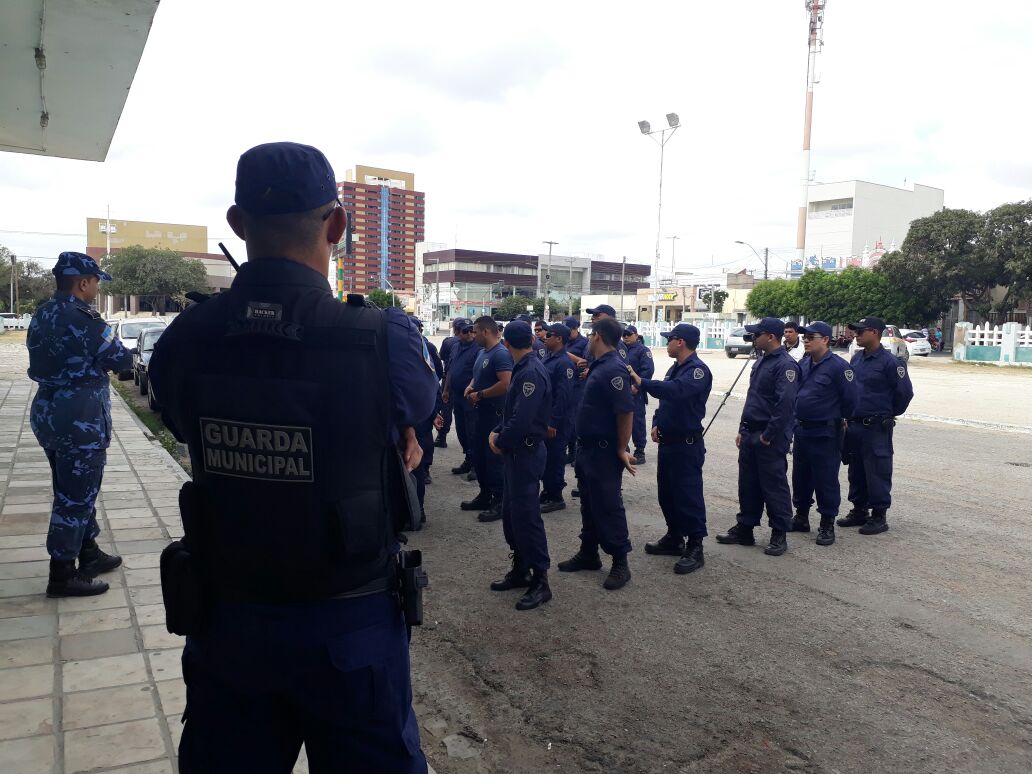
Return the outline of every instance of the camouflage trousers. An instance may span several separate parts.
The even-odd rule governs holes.
[[[95,539],[100,532],[96,517],[95,502],[100,490],[106,459],[106,450],[65,452],[47,449],[46,453],[52,472],[54,499],[47,539],[47,549],[52,559],[60,561],[76,560],[84,541]]]

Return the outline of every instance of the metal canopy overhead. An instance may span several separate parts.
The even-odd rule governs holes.
[[[142,55],[160,0],[1,0],[0,5],[0,151],[6,151],[96,161],[105,159]]]

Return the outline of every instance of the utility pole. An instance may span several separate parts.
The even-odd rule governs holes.
[[[624,254],[622,261],[621,272],[620,301],[620,318],[621,324],[624,320],[624,296],[626,257]]]
[[[765,247],[764,250],[764,280],[768,280],[768,270],[769,252],[769,248]]]
[[[16,297],[16,279],[17,257],[13,252],[10,257],[11,265],[10,294],[10,308],[11,312],[17,314]]]
[[[660,145],[660,158],[657,215],[657,228],[654,267],[654,287],[652,307],[653,339],[652,344],[657,344],[658,314],[657,302],[659,291],[659,268],[661,248],[662,198],[664,158],[666,144],[680,126],[679,118],[676,113],[668,113],[666,117],[669,128],[652,131],[648,121],[637,122],[641,133],[650,137]],[[657,140],[656,134],[661,135]]]
[[[549,246],[548,260],[545,278],[545,286],[544,321],[548,324],[550,317],[549,299],[550,293],[550,279],[552,252],[553,246],[557,245],[558,242],[546,240],[542,241]]]
[[[574,257],[570,255],[569,259],[568,295],[568,316],[572,316],[572,277]]]
[[[806,7],[809,17],[807,83],[804,119],[803,148],[803,174],[801,180],[802,201],[798,213],[796,246],[798,259],[804,259],[808,208],[808,196],[811,172],[810,167],[811,132],[812,122],[814,87],[816,80],[816,58],[823,45],[822,33],[826,0],[806,0]]]
[[[438,256],[435,263],[435,276],[436,294],[434,319],[437,320],[435,332],[439,331],[440,327],[439,323],[440,311],[440,281],[439,270],[440,256]]]
[[[671,263],[671,270],[672,276],[676,276],[676,240],[678,240],[679,236],[674,235],[666,238],[671,241],[671,248],[672,252]]]

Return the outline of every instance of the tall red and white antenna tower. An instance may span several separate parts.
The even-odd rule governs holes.
[[[807,81],[803,141],[803,173],[801,181],[802,199],[798,214],[797,229],[797,259],[804,259],[808,204],[808,197],[811,173],[810,158],[814,86],[816,82],[816,58],[823,45],[822,35],[826,0],[806,0],[805,4],[809,18]]]

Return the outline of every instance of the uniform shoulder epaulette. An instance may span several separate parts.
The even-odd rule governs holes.
[[[368,306],[365,296],[361,294],[352,294],[348,293],[346,297],[346,304],[353,306],[364,307]]]
[[[97,320],[101,320],[102,316],[99,312],[92,308],[88,307],[80,306],[76,306],[80,311],[88,316],[92,319]]]

